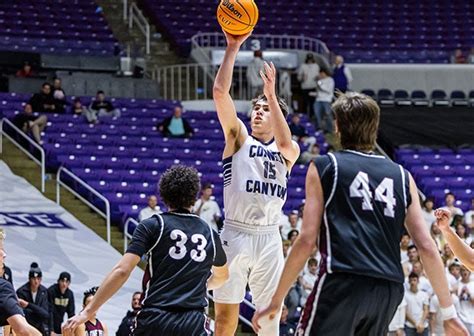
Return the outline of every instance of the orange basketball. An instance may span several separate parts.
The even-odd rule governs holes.
[[[234,35],[243,35],[253,30],[258,20],[258,16],[259,14],[257,6],[253,0],[221,0],[217,10],[217,19],[222,28],[227,32]]]

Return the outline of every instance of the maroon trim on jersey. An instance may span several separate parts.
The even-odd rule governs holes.
[[[307,299],[304,310],[301,316],[297,329],[296,335],[304,335],[306,328],[312,328],[309,325],[309,321],[313,312],[313,309],[317,309],[317,301],[319,297],[318,289],[322,281],[327,273],[327,249],[326,230],[325,226],[321,226],[319,242],[320,242],[320,248],[321,260],[317,277],[313,288],[310,294]]]
[[[152,266],[150,261],[145,269],[145,270],[142,281],[142,288],[143,288],[140,299],[140,301],[143,305],[144,300],[146,300],[147,288],[147,287],[151,280],[151,274],[150,269]]]
[[[85,327],[86,335],[89,335],[89,332],[94,331],[104,331],[103,325],[101,324],[100,320],[96,318],[96,323],[94,324],[90,321],[86,321],[85,323]],[[95,335],[94,333],[93,335]]]

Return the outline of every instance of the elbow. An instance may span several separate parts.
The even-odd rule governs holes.
[[[439,253],[437,248],[433,240],[431,239],[427,239],[427,240],[420,242],[416,242],[416,246],[420,254],[426,257],[439,257]]]
[[[223,86],[218,83],[215,83],[213,87],[213,96],[214,98],[218,98],[223,96],[227,94],[228,94],[228,90],[226,90]]]
[[[308,253],[310,254],[314,252],[317,246],[316,245],[316,241],[310,237],[308,236],[307,238],[305,235],[301,235],[298,237],[298,241],[301,247],[301,250],[305,252],[303,253]]]

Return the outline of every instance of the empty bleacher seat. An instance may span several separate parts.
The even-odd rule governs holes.
[[[431,99],[433,107],[434,106],[449,106],[450,102],[445,91],[441,90],[433,90],[431,94]]]
[[[413,105],[416,106],[427,106],[429,105],[429,101],[425,92],[421,90],[414,90],[411,95],[411,100]]]
[[[467,106],[470,104],[469,103],[464,92],[459,90],[455,90],[454,92],[453,90],[450,96],[451,105],[454,106]]]
[[[396,105],[401,106],[409,106],[411,105],[411,101],[408,92],[405,90],[396,90],[394,93],[394,97]]]
[[[395,102],[393,95],[391,91],[387,89],[380,89],[377,94],[379,104],[382,105],[389,106],[393,106]]]

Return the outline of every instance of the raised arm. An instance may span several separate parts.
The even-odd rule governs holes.
[[[230,95],[230,91],[232,83],[233,71],[236,57],[239,51],[240,47],[251,34],[251,33],[239,36],[232,35],[224,32],[227,42],[227,47],[225,51],[224,58],[216,76],[213,89],[213,97],[220,123],[224,133],[226,144],[234,142],[237,140],[245,140],[245,138],[248,134],[246,129],[242,122],[238,119],[235,107],[232,99]]]
[[[267,99],[271,113],[271,117],[270,120],[276,143],[279,150],[283,156],[289,163],[289,168],[291,168],[298,158],[300,153],[300,149],[297,143],[293,141],[290,129],[279,105],[278,99],[275,88],[277,71],[273,63],[269,64],[265,61],[265,72],[261,71],[260,74],[264,82],[264,93]]]
[[[428,278],[432,286],[435,293],[438,297],[441,309],[444,316],[444,324],[446,335],[467,335],[467,331],[462,325],[457,316],[448,287],[448,283],[446,278],[443,264],[435,243],[431,237],[424,221],[418,196],[416,184],[410,174],[410,191],[412,202],[408,209],[406,219],[406,226],[414,242],[417,247]]]
[[[451,214],[449,210],[441,208],[435,211],[435,215],[437,220],[437,224],[444,236],[453,252],[458,259],[469,269],[474,273],[474,250],[463,241],[454,231],[450,226],[450,222]]]

